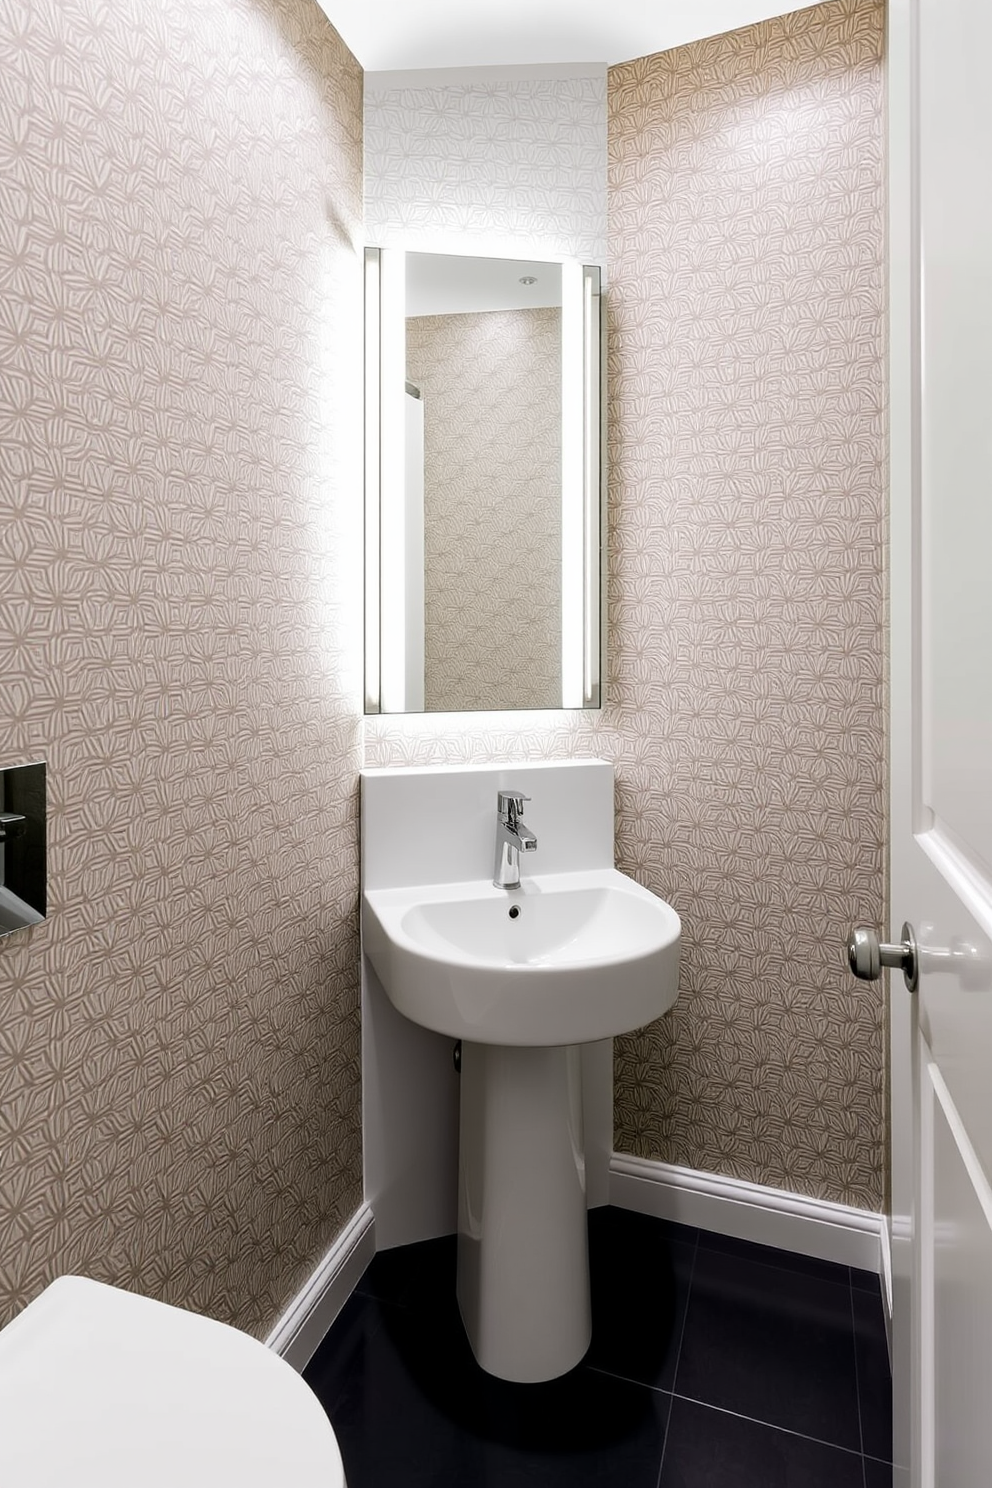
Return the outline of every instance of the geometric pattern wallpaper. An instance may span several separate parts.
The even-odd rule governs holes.
[[[0,11],[0,742],[0,767],[44,757],[49,764],[49,921],[0,942],[0,1324],[61,1272],[84,1272],[264,1334],[361,1200],[356,781],[360,744],[359,595],[350,576],[361,569],[361,406],[351,351],[361,344],[362,78],[357,64],[312,0],[10,0]]]
[[[617,1044],[616,1143],[623,1150],[873,1208],[882,1204],[882,993],[851,982],[840,949],[849,922],[882,922],[885,824],[882,0],[842,0],[613,69],[609,79],[610,648],[604,711],[360,719],[361,397],[362,71],[311,0],[9,0],[0,16],[0,766],[49,760],[49,921],[0,941],[0,1324],[59,1273],[78,1270],[264,1333],[361,1200],[357,769],[360,764],[604,755],[616,762],[618,865],[674,902],[684,921],[682,989],[669,1016]],[[407,132],[407,165],[392,161],[373,231],[471,232],[598,262],[603,258],[603,85],[557,81],[401,91],[386,127]]]
[[[842,944],[850,923],[883,923],[886,802],[884,644],[886,433],[884,314],[883,4],[878,0],[839,0],[610,70],[610,438],[620,572],[612,616],[623,715],[639,721],[639,760],[621,779],[624,858],[649,886],[664,889],[684,919],[684,979],[671,1016],[617,1045],[616,1140],[624,1150],[878,1209],[883,1195],[882,991],[853,981],[843,963]]]
[[[602,755],[616,764],[617,865],[675,904],[683,923],[681,995],[668,1016],[615,1044],[615,1144],[618,1150],[868,1208],[882,1208],[885,1176],[882,990],[849,977],[841,946],[850,923],[881,923],[885,899],[886,781],[884,626],[885,561],[884,168],[881,0],[836,1],[610,69],[608,315],[610,504],[607,703],[601,712],[368,720],[365,759],[374,764]]]
[[[513,69],[507,77],[494,70],[468,70],[460,75],[367,73],[365,88],[365,214],[370,243],[451,252],[452,236],[482,237],[493,251],[509,256],[565,255],[596,264],[604,262],[606,226],[606,71],[602,68]]]
[[[414,317],[407,320],[407,376],[421,390],[424,414],[425,626],[425,706],[429,710],[554,707],[561,698],[561,312],[553,307]]]

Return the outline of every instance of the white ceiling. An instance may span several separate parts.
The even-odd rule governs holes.
[[[432,69],[455,67],[501,67],[538,64],[613,63],[663,50],[815,4],[818,0],[689,0],[317,0],[365,70]]]
[[[406,313],[408,317],[528,308],[560,307],[562,300],[562,271],[559,263],[408,252],[406,256]],[[533,279],[532,284],[523,284],[523,278]]]

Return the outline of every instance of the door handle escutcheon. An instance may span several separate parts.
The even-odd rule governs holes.
[[[910,923],[904,923],[901,930],[902,940],[897,944],[880,943],[875,930],[865,927],[854,928],[850,931],[847,944],[848,959],[851,970],[857,978],[867,980],[878,980],[884,967],[902,970],[907,988],[911,993],[917,991],[919,974],[919,958],[915,934]]]

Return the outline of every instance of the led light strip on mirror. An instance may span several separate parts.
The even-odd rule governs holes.
[[[377,713],[600,706],[602,669],[603,378],[599,269],[570,261],[538,262],[369,248],[366,252],[365,483],[366,521],[366,712]],[[418,364],[427,378],[423,399],[407,380],[419,381]],[[425,591],[425,564],[432,575],[429,596]],[[434,616],[428,642],[424,615]],[[424,512],[432,512],[429,540]]]

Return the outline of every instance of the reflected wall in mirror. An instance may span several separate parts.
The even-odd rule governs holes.
[[[598,270],[579,265],[368,249],[366,256],[367,365],[366,462],[366,709],[374,713],[600,706],[601,362]]]
[[[556,707],[561,696],[561,266],[407,254],[406,363],[408,411],[422,428],[423,460],[414,458],[407,475],[413,481],[422,470],[424,525],[424,707],[426,711]]]

